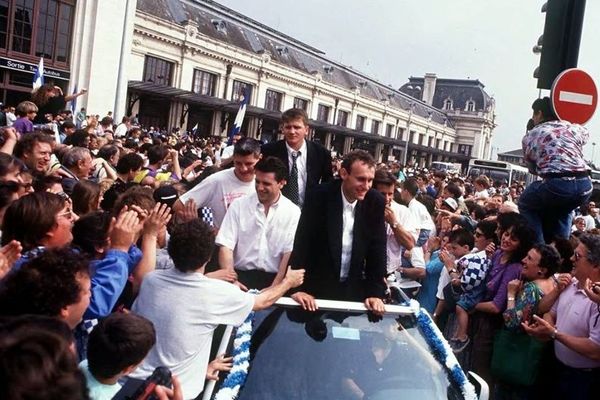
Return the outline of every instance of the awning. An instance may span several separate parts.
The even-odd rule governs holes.
[[[184,102],[188,104],[194,104],[210,106],[216,109],[220,109],[228,105],[236,103],[216,97],[201,95],[194,92],[168,86],[156,84],[151,82],[129,81],[128,86],[129,90],[133,92],[173,100]]]

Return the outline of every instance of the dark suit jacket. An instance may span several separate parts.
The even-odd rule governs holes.
[[[386,235],[384,221],[384,198],[372,188],[367,194],[364,200],[356,203],[351,263],[347,281],[343,285],[339,282],[341,263],[343,219],[342,212],[341,182],[340,180],[321,185],[308,193],[304,205],[297,229],[290,264],[294,268],[306,268],[304,284],[299,289],[320,298],[339,300],[363,301],[367,297],[383,297],[385,290],[384,278],[386,273]]]
[[[307,150],[307,173],[306,190],[307,192],[315,187],[320,183],[328,182],[333,179],[331,154],[327,149],[318,143],[306,140]],[[270,156],[274,156],[283,161],[289,174],[289,160],[285,140],[281,140],[263,145],[261,150],[263,157]],[[283,195],[288,197],[287,185],[282,190]]]

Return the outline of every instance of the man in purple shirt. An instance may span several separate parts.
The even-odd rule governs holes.
[[[592,393],[598,394],[598,388],[594,389],[592,385],[598,385],[598,378],[600,374],[600,307],[588,298],[584,288],[586,280],[600,281],[600,236],[591,234],[585,234],[580,237],[580,242],[577,246],[571,259],[574,266],[572,283],[565,288],[551,310],[542,318],[535,316],[535,321],[531,324],[524,323],[523,327],[527,333],[541,340],[554,340],[554,348],[556,357],[558,361],[558,377],[552,381],[557,383],[556,394],[559,399],[591,399]]]

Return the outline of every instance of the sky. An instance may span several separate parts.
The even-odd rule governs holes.
[[[538,96],[537,81],[532,77],[534,69],[539,65],[539,56],[532,53],[532,49],[543,32],[545,14],[540,13],[544,0],[304,0],[216,0],[221,4],[325,52],[327,57],[367,74],[384,84],[391,84],[396,88],[407,82],[410,76],[422,76],[426,73],[436,73],[439,78],[478,79],[485,85],[485,91],[496,99],[497,126],[493,138],[494,154],[519,148],[526,124],[531,115],[531,104]],[[600,37],[600,0],[587,0],[578,67],[587,71],[600,85],[600,53],[597,42]],[[600,160],[600,148],[593,150],[592,142],[600,141],[600,111],[587,124],[591,137],[583,155],[590,160],[594,151],[594,160]],[[541,95],[550,94],[544,90]]]

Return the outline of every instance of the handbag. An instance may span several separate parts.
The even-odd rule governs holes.
[[[491,365],[491,373],[497,378],[503,382],[514,385],[529,386],[535,383],[544,348],[546,344],[537,340],[523,332],[516,332],[502,329],[495,335]]]

